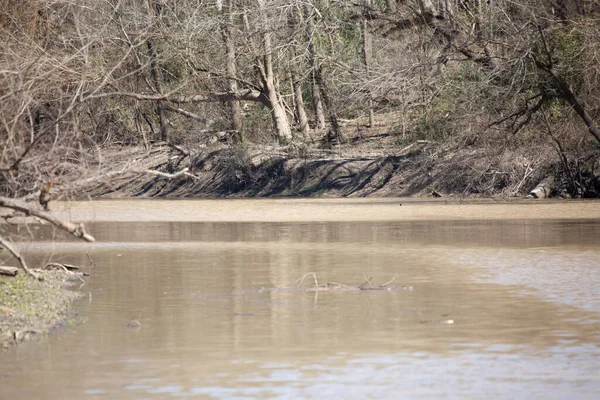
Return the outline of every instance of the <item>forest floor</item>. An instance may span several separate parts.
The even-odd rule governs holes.
[[[507,144],[500,146],[488,143],[466,144],[466,140],[441,142],[428,140],[416,140],[389,133],[380,128],[344,128],[348,141],[325,148],[320,137],[313,138],[312,144],[293,144],[285,146],[247,144],[236,142],[225,133],[182,145],[179,150],[168,146],[163,142],[155,143],[146,148],[139,146],[114,145],[100,150],[103,158],[89,161],[86,179],[68,178],[68,191],[62,193],[71,198],[107,197],[111,198],[134,197],[190,198],[211,197],[376,197],[411,196],[494,197],[524,196],[542,180],[556,171],[559,160],[550,144],[522,146]],[[163,175],[153,175],[151,171],[161,171]]]

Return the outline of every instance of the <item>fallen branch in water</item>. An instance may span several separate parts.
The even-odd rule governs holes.
[[[366,282],[361,285],[356,286],[352,285],[347,285],[335,282],[328,282],[325,284],[319,284],[316,273],[310,272],[304,275],[296,281],[296,289],[302,289],[302,285],[304,281],[307,277],[312,276],[314,281],[314,286],[306,288],[303,290],[312,291],[318,291],[341,290],[388,290],[390,289],[389,285],[397,279],[394,277],[390,280],[382,285],[371,285],[372,277],[367,279],[365,275]]]

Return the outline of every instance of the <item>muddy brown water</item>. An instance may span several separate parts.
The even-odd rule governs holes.
[[[37,242],[20,244],[32,259],[87,264],[87,252],[96,264],[82,288],[87,297],[74,305],[82,323],[62,328],[37,343],[26,343],[0,354],[0,399],[138,399],[189,398],[210,399],[299,398],[379,399],[446,398],[596,398],[600,392],[600,202],[537,202],[452,204],[401,199],[335,200],[104,201],[53,205],[59,214],[84,221],[98,243],[54,242],[40,229]],[[321,284],[330,281],[360,285],[369,277],[377,285],[396,277],[389,291],[319,292],[270,289],[293,287],[297,278],[314,271]],[[134,318],[141,326],[127,327]]]

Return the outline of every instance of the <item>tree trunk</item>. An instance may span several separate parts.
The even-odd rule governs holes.
[[[532,55],[533,60],[537,68],[544,71],[552,77],[558,86],[559,92],[559,96],[568,102],[585,124],[590,134],[600,143],[600,130],[591,116],[587,111],[585,103],[577,95],[565,77],[558,73],[556,71],[553,66],[552,54],[548,48],[544,33],[540,25],[538,29],[548,59],[547,63],[542,61],[537,57]]]
[[[319,85],[317,82],[317,69],[320,68],[317,63],[317,58],[316,49],[314,43],[314,21],[309,6],[305,4],[304,11],[307,27],[307,36],[310,66],[311,70],[311,82],[312,100],[315,119],[315,125],[317,129],[324,129],[326,126],[324,108],[322,103],[321,92]]]
[[[585,124],[590,134],[600,143],[600,129],[596,125],[593,119],[587,111],[584,103],[575,93],[567,81],[561,76],[555,73],[553,69],[548,70],[557,81],[562,92],[562,96],[573,108]]]
[[[299,59],[295,48],[293,45],[290,50],[290,55],[295,62],[291,63],[290,70],[290,74],[292,85],[292,90],[294,94],[294,104],[295,116],[301,132],[307,139],[310,139],[309,133],[310,128],[304,102],[302,88],[302,80],[299,72],[298,61]],[[288,20],[288,24],[292,33],[297,31],[299,27],[298,15],[292,12]]]
[[[300,130],[308,139],[310,128],[305,108],[300,77],[295,67],[293,65],[291,73],[294,95],[295,109],[297,121],[299,125]]]
[[[285,111],[282,106],[276,89],[272,69],[266,69],[266,74],[264,82],[264,87],[268,101],[269,106],[271,110],[271,115],[278,140],[283,143],[289,142],[292,138],[291,129]],[[270,61],[265,61],[266,65],[270,65]],[[271,57],[265,57],[269,59]]]
[[[267,28],[263,27],[264,31],[263,36],[263,49],[262,63],[258,66],[261,77],[263,90],[268,100],[268,103],[271,110],[271,115],[277,137],[280,142],[285,143],[291,141],[292,137],[291,129],[288,120],[287,116],[280,100],[279,94],[276,87],[272,56],[272,37],[273,33]],[[266,12],[265,0],[258,0],[259,7],[264,16]]]
[[[151,39],[147,39],[146,43],[148,51],[148,56],[150,61],[151,75],[155,91],[159,94],[162,94],[162,76],[158,64],[158,53],[154,44]],[[169,140],[169,134],[167,114],[165,103],[159,100],[156,104],[156,110],[159,120],[161,140],[168,142]],[[156,0],[148,0],[147,5],[149,31],[152,31],[153,20],[160,14],[160,8],[156,2]]]
[[[372,37],[370,31],[370,26],[368,16],[372,9],[372,0],[363,0],[362,32],[362,54],[363,64],[365,71],[365,84],[367,95],[367,102],[369,117],[368,126],[370,127],[374,126],[374,114],[372,93],[369,87],[370,85],[370,67],[372,55]]]
[[[311,75],[311,80],[312,98],[313,108],[315,116],[315,124],[318,129],[324,129],[326,126],[324,109],[323,104],[321,97],[321,91],[319,86],[317,82],[315,70]],[[318,68],[315,63],[313,58],[312,66]]]
[[[323,96],[323,100],[327,109],[329,113],[329,118],[331,126],[331,131],[328,137],[333,137],[337,139],[339,143],[344,143],[348,140],[341,131],[336,113],[335,113],[327,91],[326,84],[323,77],[321,68],[319,67],[315,72],[315,77],[316,83],[320,91]]]
[[[233,78],[237,75],[236,60],[235,37],[233,22],[233,16],[232,9],[234,0],[217,0],[217,7],[227,21],[222,24],[221,30],[226,50],[226,69],[228,77],[229,90],[234,93],[238,91],[237,81]],[[229,102],[232,123],[231,128],[236,131],[241,131],[243,126],[242,113],[240,102],[236,100]]]

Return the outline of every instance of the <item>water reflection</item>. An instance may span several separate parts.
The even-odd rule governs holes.
[[[378,398],[451,397],[510,398],[547,398],[584,397],[600,389],[599,352],[600,312],[600,223],[596,221],[509,221],[320,222],[316,223],[147,222],[127,223],[96,222],[88,227],[100,241],[92,245],[73,242],[58,246],[57,259],[86,265],[88,252],[96,264],[85,287],[91,295],[76,310],[87,317],[86,323],[49,338],[40,345],[23,345],[4,354],[0,372],[0,393],[8,398]],[[368,278],[378,285],[395,276],[398,286],[413,286],[413,290],[322,292],[271,289],[293,288],[298,277],[314,271],[321,282],[331,281],[360,285]],[[51,243],[43,241],[29,247],[30,257],[45,257]],[[139,329],[125,327],[133,317],[142,322]]]
[[[360,223],[342,222],[287,223],[279,222],[264,223],[252,222],[130,222],[126,223],[96,222],[87,224],[87,228],[100,243],[195,242],[280,242],[292,244],[312,243],[383,244],[387,243],[398,245],[405,243],[410,245],[483,246],[518,247],[523,248],[557,246],[600,245],[600,225],[599,220],[551,220],[547,221],[525,220],[491,221],[487,220],[473,221],[429,221]],[[33,226],[22,230],[21,238],[25,241],[34,237],[36,241],[53,241],[57,239],[72,242],[78,241],[49,227]]]

